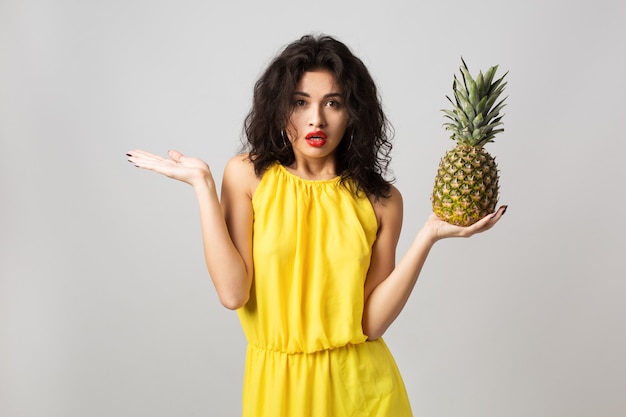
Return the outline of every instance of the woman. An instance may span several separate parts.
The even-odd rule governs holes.
[[[389,127],[378,98],[377,89],[365,66],[344,44],[330,37],[306,36],[287,46],[272,62],[254,87],[254,103],[245,123],[247,151],[229,161],[223,174],[221,204],[208,165],[202,161],[171,150],[168,159],[138,150],[127,153],[131,163],[190,184],[198,197],[206,264],[222,304],[238,312],[248,342],[243,393],[243,416],[411,416],[410,405],[399,371],[381,336],[402,310],[414,286],[431,247],[438,239],[469,236],[489,229],[499,221],[506,207],[467,228],[452,226],[431,215],[400,262],[396,265],[395,254],[402,223],[402,200],[400,192],[384,177],[389,161]]]

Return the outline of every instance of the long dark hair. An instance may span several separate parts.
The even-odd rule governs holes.
[[[349,116],[347,129],[336,151],[336,169],[342,180],[353,179],[358,189],[377,198],[389,196],[391,180],[385,179],[390,161],[392,129],[382,109],[376,85],[363,62],[351,52],[346,45],[330,36],[320,36],[306,35],[285,47],[281,53],[272,61],[255,85],[253,96],[253,104],[243,126],[247,141],[244,145],[258,177],[275,161],[287,166],[294,162],[295,157],[285,132],[288,128],[288,121],[293,109],[293,94],[304,72],[323,68],[331,72],[341,87]]]

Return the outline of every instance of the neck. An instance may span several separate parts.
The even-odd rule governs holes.
[[[290,172],[304,179],[317,180],[325,180],[334,178],[337,176],[336,169],[336,165],[334,159],[330,158],[325,158],[318,160],[311,160],[297,157],[293,164],[286,167]]]

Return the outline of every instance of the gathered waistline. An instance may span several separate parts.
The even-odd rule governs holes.
[[[342,345],[333,346],[310,351],[285,351],[275,348],[253,344],[251,343],[248,344],[248,348],[262,351],[271,353],[275,353],[285,355],[311,355],[326,352],[334,351],[352,346],[358,346],[369,342],[371,341],[366,340],[362,342],[348,342]]]

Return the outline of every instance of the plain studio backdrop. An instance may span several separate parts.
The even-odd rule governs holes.
[[[220,306],[204,264],[195,196],[189,186],[131,166],[124,153],[137,147],[161,154],[172,148],[207,160],[219,186],[225,162],[238,151],[243,119],[250,107],[253,84],[273,56],[286,44],[306,33],[328,33],[347,43],[370,68],[395,131],[392,170],[405,201],[405,222],[397,254],[401,257],[430,212],[430,194],[438,161],[453,144],[442,125],[444,109],[463,56],[473,74],[499,63],[498,75],[509,71],[503,134],[486,147],[497,159],[501,172],[501,203],[510,209],[494,230],[468,240],[447,240],[436,245],[406,308],[385,336],[403,374],[416,416],[475,417],[583,416],[622,417],[626,414],[626,289],[624,187],[626,64],[626,4],[622,1],[459,1],[444,2],[358,1],[285,2],[2,0],[0,6],[0,413],[1,417],[239,416],[245,341],[235,313]]]

